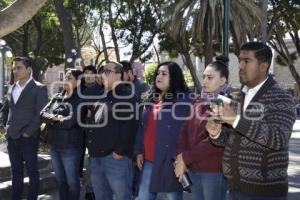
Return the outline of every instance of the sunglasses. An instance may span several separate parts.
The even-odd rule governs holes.
[[[102,72],[100,73],[105,73],[103,74],[108,75],[112,73],[120,73],[109,69],[104,69],[100,71]]]

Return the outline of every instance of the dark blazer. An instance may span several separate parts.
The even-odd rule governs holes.
[[[134,89],[134,93],[137,95],[139,103],[141,101],[141,97],[143,93],[147,92],[149,90],[149,86],[145,83],[141,81],[135,77],[134,81],[133,79]]]
[[[178,138],[182,124],[183,124],[184,118],[188,116],[190,112],[190,106],[186,105],[191,102],[189,93],[186,93],[184,96],[173,100],[172,102],[163,103],[161,113],[161,119],[157,120],[154,156],[153,166],[150,184],[150,192],[169,192],[182,191],[182,187],[175,176],[174,169],[172,162],[172,158],[176,157],[176,151]],[[144,154],[144,136],[147,126],[149,113],[151,112],[152,106],[145,106],[143,111],[142,118],[139,123],[139,127],[138,129],[134,151],[135,155],[140,154]],[[175,119],[172,113],[172,109],[174,109],[175,116],[179,119]],[[180,103],[182,105],[176,104],[176,103]],[[182,104],[183,103],[187,103],[185,105]]]
[[[16,139],[20,137],[24,132],[31,136],[37,137],[40,129],[40,112],[47,102],[48,101],[47,90],[46,86],[36,81],[31,80],[26,86],[23,90],[18,100],[15,105],[12,95],[12,92],[15,86],[14,84],[10,91],[7,96],[8,96],[7,100],[4,105],[1,113],[2,113],[3,124],[6,124],[5,130],[6,128],[7,137],[11,137],[12,139]]]

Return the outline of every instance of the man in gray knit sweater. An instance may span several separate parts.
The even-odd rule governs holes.
[[[219,125],[213,121],[209,121],[206,127],[210,135],[212,141],[217,145],[224,145],[225,149],[223,157],[223,172],[227,179],[230,193],[230,198],[234,200],[286,200],[288,191],[288,178],[287,171],[289,159],[288,154],[289,140],[295,120],[295,106],[292,96],[286,91],[279,87],[277,83],[268,74],[268,70],[270,66],[272,58],[272,52],[270,48],[264,44],[259,42],[250,42],[242,45],[239,57],[239,73],[240,81],[243,85],[241,93],[237,102],[237,106],[233,106],[234,102],[229,105],[225,103],[223,107],[212,107],[212,116],[218,116],[224,123]]]

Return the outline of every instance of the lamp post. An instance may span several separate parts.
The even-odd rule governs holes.
[[[223,43],[222,47],[223,55],[227,56],[228,58],[229,52],[229,18],[230,4],[230,0],[223,0],[223,6],[224,12],[223,10],[224,15],[223,20]]]
[[[7,46],[5,40],[1,39],[0,40],[0,60],[1,58],[0,67],[0,102],[3,103],[4,98],[4,94],[5,76],[5,60],[6,56],[8,57],[12,57],[11,48]]]

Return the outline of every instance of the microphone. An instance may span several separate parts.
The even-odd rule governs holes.
[[[211,103],[216,105],[217,107],[222,106],[223,108],[224,104],[224,103],[229,104],[230,104],[232,100],[232,96],[231,98],[230,94],[222,92],[219,94],[218,95],[216,99],[212,99],[211,102]],[[218,123],[223,123],[222,120],[218,119],[214,119],[215,122]],[[218,114],[218,118],[220,118],[219,113]]]

